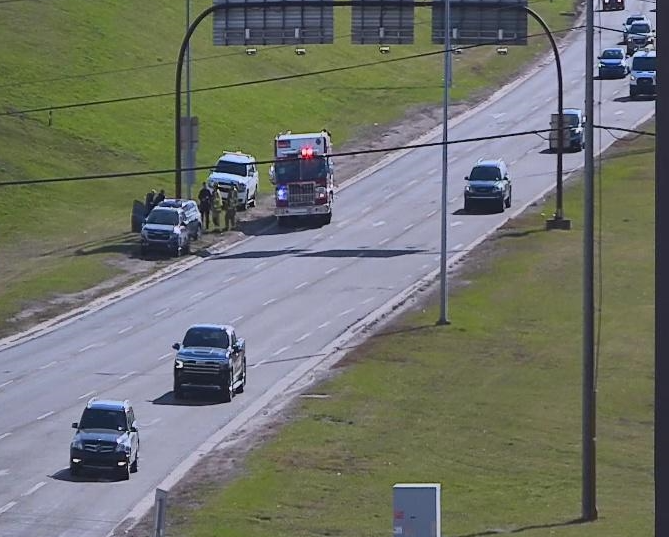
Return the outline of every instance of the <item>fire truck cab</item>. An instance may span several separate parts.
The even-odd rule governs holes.
[[[318,133],[295,134],[290,131],[278,134],[275,138],[274,147],[275,160],[270,170],[270,179],[275,187],[275,213],[278,225],[283,226],[294,217],[306,217],[321,224],[331,223],[334,194],[334,173],[332,160],[330,156],[332,152],[331,137],[328,131],[324,130]]]

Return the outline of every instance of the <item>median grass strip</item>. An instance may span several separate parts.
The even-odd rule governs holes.
[[[575,226],[571,232],[546,232],[540,210],[549,213],[552,202],[509,223],[477,251],[459,271],[450,304],[452,326],[436,327],[438,308],[433,298],[384,329],[344,359],[337,375],[313,390],[327,397],[303,399],[290,410],[295,419],[246,459],[244,475],[218,489],[210,483],[186,485],[191,501],[201,508],[189,510],[177,491],[169,498],[170,535],[194,537],[314,536],[384,536],[391,531],[392,484],[399,482],[442,482],[443,534],[469,536],[519,531],[528,536],[640,537],[652,534],[653,494],[653,243],[654,209],[653,138],[622,142],[606,155],[601,173],[602,234],[598,238],[602,254],[601,336],[598,355],[598,502],[600,520],[586,525],[575,521],[580,515],[580,489],[582,185],[576,182],[566,190],[565,209]],[[216,456],[240,469],[242,461],[229,461],[225,448]]]
[[[335,45],[307,47],[307,55],[296,57],[292,47],[260,47],[257,56],[247,56],[242,47],[213,47],[210,22],[203,23],[193,40],[193,89],[244,82],[379,61],[368,67],[281,82],[194,93],[192,113],[200,118],[198,164],[213,163],[223,149],[241,148],[263,159],[270,158],[273,137],[279,130],[315,130],[326,126],[333,132],[337,147],[355,138],[365,148],[369,125],[386,124],[402,118],[407,108],[439,103],[442,97],[443,59],[440,55],[388,64],[384,60],[440,49],[430,43],[430,9],[416,9],[416,46],[392,46],[390,55],[380,55],[376,47],[350,45],[350,21],[343,8],[337,8]],[[50,2],[19,2],[0,5],[0,48],[10,52],[0,68],[0,112],[173,91],[176,52],[184,31],[184,3],[171,5],[165,2],[99,3],[84,0]],[[114,238],[129,230],[131,200],[142,199],[148,189],[164,187],[172,192],[172,175],[168,175],[2,189],[3,199],[0,222],[4,232],[0,237],[0,279],[7,282],[14,273],[22,275],[0,289],[0,333],[19,328],[5,321],[24,309],[32,288],[45,287],[55,294],[84,289],[92,283],[88,275],[62,262],[74,256],[76,245],[87,242],[108,242],[110,247],[94,256],[96,275],[125,270],[132,264],[119,263],[119,256],[128,257],[128,248]],[[173,96],[167,96],[126,102],[12,116],[0,116],[0,181],[170,168],[173,164]],[[516,76],[523,65],[548,48],[545,37],[536,37],[525,47],[511,47],[508,56],[498,56],[493,47],[468,50],[454,58],[453,102],[466,102]],[[573,26],[575,17],[559,15],[573,8],[573,0],[539,0],[531,4],[556,31]],[[193,15],[211,4],[210,0],[192,0]],[[271,188],[264,169],[260,186],[265,193]],[[57,252],[63,258],[51,263],[46,252]],[[539,27],[530,20],[529,33],[539,33]]]

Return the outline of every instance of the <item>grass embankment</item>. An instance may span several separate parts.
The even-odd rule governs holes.
[[[52,2],[19,2],[0,5],[0,49],[7,51],[0,68],[0,112],[173,91],[174,59],[183,33],[184,5],[161,2],[101,3],[84,0],[56,0]],[[2,189],[0,252],[0,324],[31,301],[84,288],[126,268],[118,263],[126,258],[131,200],[141,199],[150,187],[172,189],[172,175]],[[193,112],[200,120],[198,163],[212,163],[224,148],[242,148],[262,158],[270,158],[273,137],[280,129],[313,130],[327,125],[340,145],[369,124],[383,124],[400,118],[408,106],[440,102],[442,95],[442,58],[432,57],[269,84],[194,93]],[[173,97],[164,97],[54,111],[50,127],[47,112],[0,118],[0,181],[169,168],[173,162]],[[306,56],[297,57],[291,47],[271,49],[261,47],[258,56],[248,57],[240,47],[215,48],[211,43],[211,23],[205,21],[193,38],[193,89],[388,59],[372,47],[351,46],[349,42],[350,27],[346,16],[336,17],[335,45],[309,47]],[[453,101],[468,99],[487,87],[495,87],[547,46],[545,38],[535,38],[528,47],[514,47],[508,56],[496,56],[493,46],[469,51],[455,58]],[[417,9],[416,46],[392,47],[391,58],[439,49],[430,43],[428,9]],[[572,9],[573,0],[539,1],[532,5],[555,30],[572,26],[573,18],[559,15]],[[210,5],[206,0],[193,0],[193,14]],[[530,20],[530,34],[539,32],[535,23]],[[268,188],[267,175],[263,173],[263,189]]]
[[[546,232],[539,212],[514,220],[474,254],[457,278],[461,281],[450,302],[451,327],[434,327],[439,311],[434,304],[408,314],[345,359],[345,372],[313,390],[329,398],[302,400],[295,410],[297,420],[284,427],[275,439],[249,456],[246,474],[221,491],[202,483],[201,509],[187,513],[176,496],[170,503],[169,519],[187,521],[171,528],[171,534],[190,537],[229,536],[385,536],[391,531],[392,484],[399,482],[442,482],[442,528],[445,535],[469,536],[522,531],[522,536],[637,537],[653,534],[653,315],[654,139],[623,143],[607,157],[603,170],[602,235],[603,296],[598,371],[598,522],[585,525],[573,521],[580,516],[581,319],[582,189],[578,184],[566,190],[565,207],[575,226],[572,232]]]

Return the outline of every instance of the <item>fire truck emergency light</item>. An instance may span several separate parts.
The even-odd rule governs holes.
[[[313,156],[313,148],[311,147],[305,147],[301,148],[301,157],[304,158],[312,158]]]

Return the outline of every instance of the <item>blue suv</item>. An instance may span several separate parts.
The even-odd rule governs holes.
[[[484,203],[493,205],[500,213],[511,206],[512,192],[511,182],[506,164],[503,159],[479,159],[469,175],[465,177],[467,184],[464,191],[464,211],[470,211],[474,204]]]

